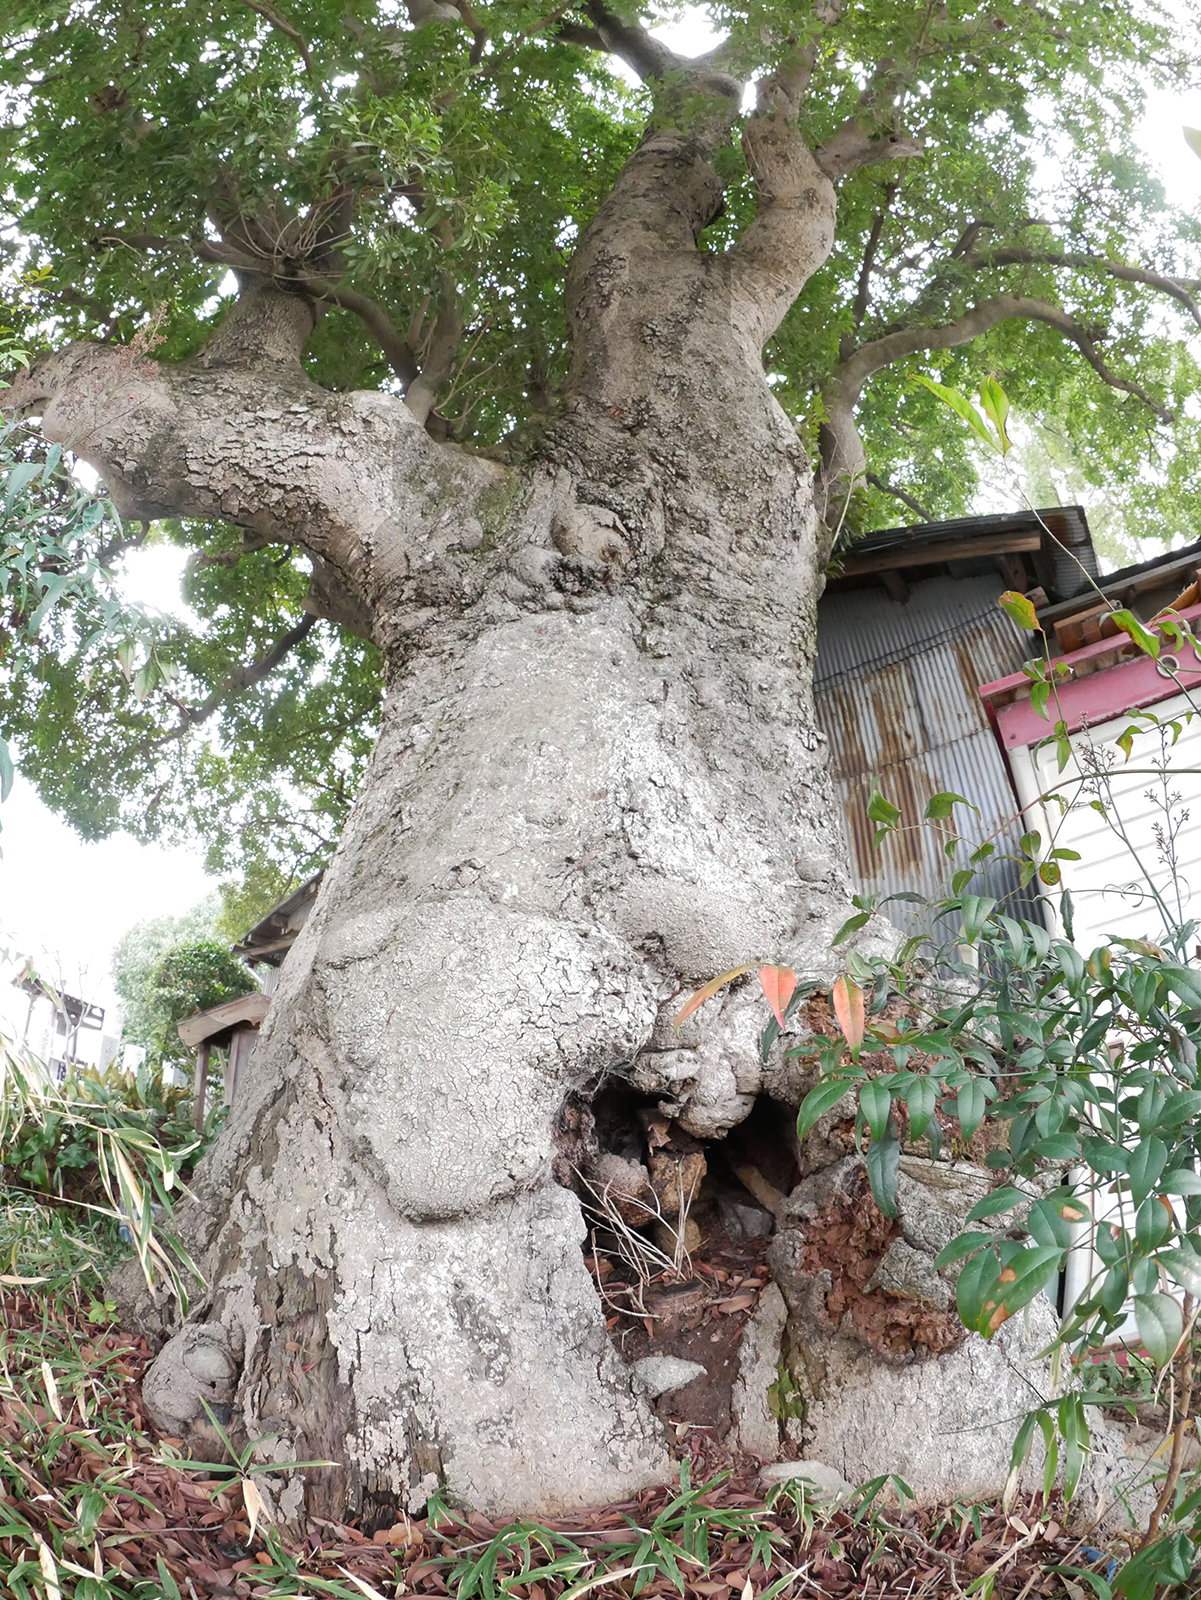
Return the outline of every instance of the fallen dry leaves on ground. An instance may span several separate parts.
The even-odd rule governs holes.
[[[463,1562],[484,1552],[501,1527],[473,1512],[455,1528],[414,1519],[368,1536],[352,1525],[315,1520],[303,1542],[282,1542],[270,1530],[252,1529],[240,1481],[185,1471],[162,1460],[162,1447],[141,1407],[139,1381],[151,1354],[142,1340],[114,1329],[96,1329],[81,1311],[7,1288],[0,1292],[8,1363],[0,1378],[0,1441],[6,1470],[0,1481],[0,1528],[29,1527],[0,1538],[0,1586],[22,1560],[38,1564],[53,1547],[75,1572],[107,1578],[111,1594],[169,1595],[198,1600],[328,1593],[334,1583],[351,1596],[452,1595],[462,1589]],[[806,1528],[787,1499],[767,1514],[755,1462],[732,1459],[699,1429],[685,1434],[693,1484],[728,1473],[703,1499],[709,1508],[757,1509],[780,1540],[770,1573],[755,1559],[749,1537],[712,1538],[709,1566],[680,1564],[686,1600],[755,1600],[788,1573],[794,1574],[778,1594],[785,1600],[937,1600],[960,1595],[985,1574],[992,1574],[994,1600],[1023,1600],[1072,1594],[1050,1565],[1089,1566],[1079,1543],[1030,1503],[1008,1517],[987,1508],[900,1514],[894,1509],[856,1520],[845,1510]],[[541,1524],[571,1539],[591,1563],[577,1573],[511,1587],[515,1600],[551,1600],[590,1577],[594,1595],[631,1594],[635,1579],[603,1580],[598,1563],[630,1534],[630,1522],[647,1529],[671,1498],[671,1490],[654,1489],[627,1502]],[[667,1577],[658,1574],[639,1591],[654,1600],[681,1592]],[[49,1380],[29,1354],[42,1347],[51,1352]],[[496,1581],[518,1570],[511,1556],[501,1556]],[[24,1374],[14,1371],[14,1349],[26,1354]]]

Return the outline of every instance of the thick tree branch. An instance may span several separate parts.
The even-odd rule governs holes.
[[[896,498],[921,517],[926,523],[934,520],[928,510],[912,496],[903,489],[889,484],[872,471],[866,471],[864,475],[866,482],[881,492]]]
[[[414,382],[420,370],[414,353],[392,323],[383,307],[369,296],[322,275],[296,269],[294,265],[250,255],[218,241],[203,239],[173,239],[160,236],[114,231],[100,237],[98,244],[119,243],[143,252],[158,250],[192,256],[200,260],[226,266],[249,277],[273,278],[287,288],[297,290],[316,301],[335,305],[356,315],[376,342],[405,390]]]
[[[848,119],[815,153],[816,162],[825,175],[836,182],[860,168],[886,161],[909,159],[924,154],[924,140],[893,131],[881,133],[868,118],[857,115]]]
[[[406,403],[416,420],[424,426],[429,422],[436,400],[438,388],[449,379],[462,338],[463,327],[458,295],[452,282],[447,276],[443,283],[439,299],[439,308],[425,353],[420,374],[406,392]]]
[[[899,186],[895,181],[884,184],[884,203],[880,211],[875,215],[864,252],[857,284],[856,294],[852,309],[853,326],[856,331],[861,327],[870,301],[870,282],[886,217],[890,211]]]
[[[115,244],[123,245],[142,253],[159,250],[175,254],[187,255],[207,263],[226,266],[236,271],[261,274],[266,269],[262,258],[233,248],[220,241],[205,238],[179,239],[120,230],[108,230],[93,241],[98,249]]]
[[[406,393],[418,377],[420,370],[415,354],[394,326],[383,307],[369,297],[355,290],[322,277],[305,273],[285,280],[315,299],[336,305],[358,316],[367,330],[376,341]]]
[[[1192,280],[1183,280],[1087,253],[1073,252],[1038,251],[1020,248],[1002,248],[994,251],[963,254],[962,264],[975,271],[1014,265],[1032,265],[1061,266],[1084,270],[1098,270],[1117,280],[1154,288],[1176,300],[1187,312],[1196,325],[1201,329],[1201,309],[1196,298],[1196,292],[1201,285]]]
[[[154,520],[167,516],[221,518],[263,540],[297,545],[338,572],[338,585],[368,612],[380,606],[390,616],[405,614],[414,551],[427,558],[432,528],[445,502],[426,496],[431,480],[468,505],[506,474],[501,467],[433,442],[397,397],[374,392],[330,393],[309,381],[298,358],[312,326],[312,302],[267,286],[242,296],[200,354],[187,362],[160,365],[127,348],[76,344],[41,358],[1,396],[6,412],[41,415],[43,436],[63,444],[98,470],[123,517]]]
[[[1162,422],[1171,422],[1173,414],[1163,408],[1140,386],[1111,372],[1097,349],[1096,335],[1061,308],[1041,299],[1017,295],[1001,295],[977,305],[957,319],[937,327],[901,329],[863,346],[835,369],[830,387],[841,399],[856,403],[868,378],[886,366],[921,351],[949,349],[971,342],[1000,322],[1012,318],[1041,321],[1054,328],[1077,347],[1107,384],[1136,396],[1150,407]]]
[[[180,724],[168,736],[178,737],[212,717],[221,707],[268,677],[308,634],[319,620],[315,614],[306,614],[300,622],[286,632],[263,654],[229,674],[219,687],[198,705],[192,706],[173,700],[181,714]]]
[[[780,324],[806,281],[827,257],[834,241],[835,201],[833,185],[819,167],[791,117],[774,111],[749,118],[742,137],[748,168],[756,184],[758,213],[728,254],[732,286],[740,300],[739,315],[761,347]]]
[[[660,78],[670,71],[687,69],[687,59],[679,56],[637,23],[626,23],[601,0],[588,0],[583,8],[590,19],[605,49],[622,60],[643,80]]]
[[[272,27],[295,43],[304,63],[306,72],[311,76],[313,72],[313,63],[306,41],[300,32],[283,18],[276,9],[264,0],[239,0],[239,3],[263,17]]]
[[[565,20],[559,22],[554,29],[555,37],[567,43],[573,44],[581,48],[600,52],[607,51],[607,47],[600,33],[596,28],[571,21]]]
[[[824,33],[838,22],[842,13],[844,0],[815,0],[810,13],[810,21],[803,38],[790,41],[790,49],[774,72],[761,81],[757,97],[759,106],[766,110],[766,96],[782,95],[794,114],[807,92],[816,63],[819,47]]]
[[[1170,422],[1173,415],[1133,380],[1122,378],[1109,367],[1097,347],[1095,331],[1087,329],[1061,308],[1041,299],[1016,295],[1001,295],[981,303],[951,322],[935,327],[899,329],[867,344],[840,362],[821,392],[826,412],[819,434],[820,462],[817,475],[817,499],[822,516],[831,505],[842,502],[853,486],[866,478],[867,463],[853,411],[868,380],[881,369],[920,352],[953,348],[972,342],[1005,319],[1023,319],[1044,322],[1072,342],[1107,385],[1132,395],[1147,405],[1161,422]]]

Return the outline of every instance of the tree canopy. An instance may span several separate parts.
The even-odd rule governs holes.
[[[168,952],[181,945],[211,938],[218,913],[216,896],[210,896],[180,916],[166,916],[148,919],[133,925],[124,933],[114,949],[112,967],[115,986],[122,1003],[123,1023],[122,1038],[129,1043],[149,1047],[157,1043],[170,1020],[156,995],[156,974]]]
[[[309,376],[327,388],[399,391],[432,435],[513,459],[549,424],[567,364],[564,275],[574,244],[648,124],[692,84],[698,66],[672,54],[652,30],[671,9],[587,0],[578,5],[384,0],[125,4],[125,0],[17,0],[3,25],[5,320],[28,347],[98,338],[172,364],[200,352],[242,284],[258,277],[307,297],[324,311],[304,354]],[[1084,480],[1119,496],[1140,535],[1187,534],[1201,478],[1197,383],[1201,243],[1197,220],[1172,213],[1134,137],[1148,90],[1189,81],[1198,60],[1197,23],[1149,0],[995,0],[740,3],[700,8],[722,39],[701,66],[798,101],[802,131],[838,188],[836,239],[765,352],[774,392],[809,448],[830,534],[968,510],[978,476],[967,440],[915,376],[921,371],[967,389],[993,371],[1020,412],[1051,428]],[[0,715],[41,794],[86,834],[202,832],[216,868],[304,864],[322,856],[341,821],[373,739],[381,686],[378,656],[353,608],[306,555],[227,522],[156,521],[152,507],[109,539],[106,558],[164,537],[193,550],[184,593],[197,621],[156,623],[119,672],[89,595],[65,593],[29,637],[0,636]],[[714,161],[725,190],[699,245],[719,253],[744,234],[755,212],[755,181],[735,128]],[[136,701],[125,681],[145,661],[169,664]]]

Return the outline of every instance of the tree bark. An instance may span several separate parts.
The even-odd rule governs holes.
[[[747,136],[761,179],[760,219],[737,250],[708,256],[695,243],[721,198],[707,155],[737,110],[737,85],[703,82],[708,110],[683,131],[663,112],[580,244],[567,287],[574,365],[559,415],[524,459],[505,465],[432,440],[399,400],[381,393],[327,394],[308,382],[297,359],[315,314],[305,299],[259,286],[245,296],[201,359],[170,369],[106,347],[71,347],[20,380],[12,398],[102,473],[126,514],[220,516],[308,550],[315,568],[310,608],[371,629],[389,664],[380,743],[312,916],[288,960],[242,1094],[181,1218],[208,1285],[182,1329],[167,1306],[139,1308],[169,1338],[145,1382],[147,1404],[171,1433],[195,1429],[207,1398],[248,1437],[272,1433],[274,1458],[336,1461],[309,1479],[309,1510],[378,1520],[422,1504],[437,1481],[493,1515],[619,1499],[669,1472],[660,1429],[608,1338],[583,1256],[579,1202],[552,1177],[558,1120],[568,1097],[623,1074],[697,1136],[719,1137],[748,1113],[760,1083],[754,1001],[737,990],[676,1036],[669,1021],[689,987],[734,964],[762,958],[833,976],[829,937],[847,912],[839,828],[810,696],[823,557],[805,452],[765,381],[760,349],[832,239],[833,192],[790,126],[765,114]],[[278,1496],[282,1515],[299,1513],[299,1480]]]

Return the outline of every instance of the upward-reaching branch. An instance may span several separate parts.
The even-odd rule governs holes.
[[[624,21],[601,0],[587,0],[584,10],[589,17],[603,47],[623,61],[644,81],[662,77],[670,71],[684,69],[688,60],[677,55],[639,24]]]
[[[819,499],[823,507],[843,500],[851,488],[865,477],[867,462],[853,412],[869,379],[878,371],[906,357],[925,351],[949,349],[969,343],[1008,318],[1035,320],[1050,326],[1077,347],[1105,384],[1130,394],[1148,406],[1160,422],[1169,423],[1174,415],[1134,380],[1121,377],[1107,364],[1098,347],[1096,331],[1088,329],[1060,307],[1038,298],[1016,295],[999,295],[979,304],[955,319],[938,326],[897,330],[864,345],[841,361],[822,389],[825,415],[820,432]]]

